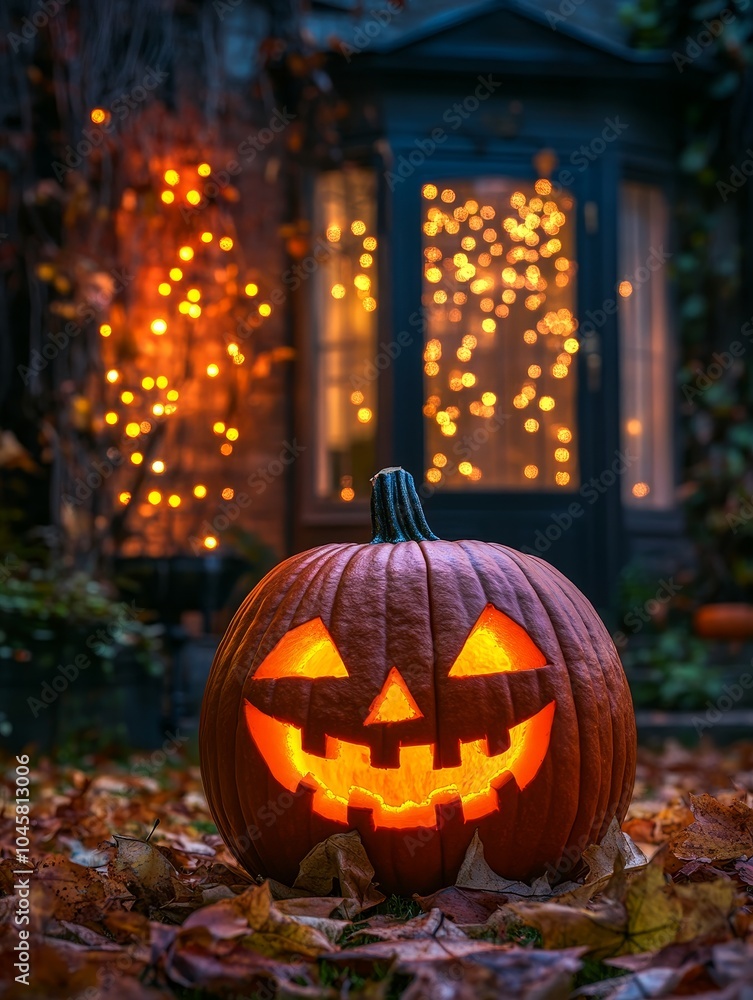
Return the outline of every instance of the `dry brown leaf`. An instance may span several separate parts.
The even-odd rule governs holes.
[[[576,883],[564,883],[553,889],[547,876],[543,875],[530,884],[503,878],[493,871],[485,860],[483,844],[476,829],[457,876],[455,885],[460,888],[480,889],[497,892],[509,896],[540,898],[547,898],[575,887]]]
[[[178,876],[177,870],[161,851],[146,841],[116,836],[117,853],[107,869],[115,875],[122,877],[129,891],[139,900],[149,907],[161,907],[173,900],[176,892],[175,882]]]
[[[313,848],[301,862],[298,875],[292,889],[315,896],[325,896],[331,893],[344,897],[339,909],[343,916],[351,919],[359,913],[383,901],[385,897],[374,885],[374,871],[356,830],[343,834],[335,834]]]
[[[400,970],[413,973],[415,977],[402,995],[402,1000],[510,1000],[565,1000],[571,995],[573,977],[583,965],[576,951],[564,952],[551,952],[515,949],[480,952],[471,959],[436,961],[429,963],[401,963]]]
[[[238,896],[196,910],[187,918],[178,934],[176,948],[180,948],[181,941],[194,930],[206,930],[215,941],[242,938],[245,947],[259,954],[285,962],[313,958],[325,951],[331,950],[331,943],[323,933],[294,917],[280,912],[273,901],[268,885],[264,883],[246,890]]]
[[[505,894],[479,889],[462,888],[456,885],[441,890],[425,897],[418,896],[414,897],[425,913],[436,907],[458,924],[483,924],[495,910],[506,901]]]
[[[753,810],[743,801],[735,798],[727,804],[708,794],[690,797],[690,807],[694,817],[694,822],[674,837],[671,843],[671,849],[675,856],[683,860],[693,860],[724,861],[753,855]]]

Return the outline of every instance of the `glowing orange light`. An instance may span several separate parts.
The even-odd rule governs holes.
[[[155,460],[151,466],[152,471],[157,474],[162,474],[165,470],[165,465],[164,461],[160,460]]]
[[[165,320],[161,318],[156,318],[151,322],[150,328],[154,334],[161,335],[165,333],[167,329],[167,324]]]
[[[232,487],[227,487],[222,490],[221,495],[223,499],[228,500],[232,499],[234,496],[234,491]]]
[[[112,332],[112,328],[111,328],[110,324],[104,323],[99,326],[99,332],[101,336],[106,338],[110,336]]]
[[[163,404],[159,403],[155,403],[152,407],[152,411],[155,416],[161,416],[165,413],[165,408]]]
[[[168,400],[173,401],[177,400],[179,398],[179,394],[178,390],[172,389],[167,392],[166,396]]]
[[[222,250],[226,252],[232,249],[233,245],[233,241],[231,237],[228,236],[224,236],[219,239],[219,245]]]
[[[331,242],[338,242],[341,237],[341,229],[337,226],[334,225],[327,228],[326,233],[327,240]]]
[[[355,220],[351,225],[351,231],[354,235],[358,236],[364,234],[366,230],[366,226],[364,222],[360,220]]]
[[[272,311],[272,307],[267,303],[261,303],[258,308],[259,314],[264,317],[268,317]]]
[[[343,487],[340,492],[340,497],[343,501],[347,502],[351,502],[355,497],[355,491],[350,487]]]
[[[169,506],[173,508],[177,508],[181,503],[181,499],[178,495],[174,494],[169,496],[168,501]]]
[[[178,281],[182,279],[183,273],[180,268],[175,267],[170,269],[169,273],[169,277],[174,281]]]
[[[434,200],[437,196],[438,190],[436,185],[432,184],[425,184],[422,188],[422,194],[424,198],[428,200]]]
[[[134,452],[131,456],[131,461],[134,465],[138,465],[142,464],[143,460],[143,454],[139,452]]]
[[[208,163],[204,162],[197,167],[197,172],[200,176],[205,177],[210,176],[211,172],[211,167]]]
[[[253,297],[259,292],[258,285],[252,282],[246,284],[244,289],[245,293],[248,297]]]
[[[340,283],[337,283],[332,286],[331,290],[331,294],[333,298],[338,299],[343,299],[346,293],[346,289],[344,285]]]
[[[142,433],[148,433],[151,429],[151,423],[147,420],[143,420],[140,424],[140,429]]]
[[[233,445],[226,442],[221,445],[220,449],[221,455],[228,456],[232,453],[233,449]]]
[[[618,290],[620,297],[629,297],[633,291],[633,287],[630,281],[625,280],[619,283]]]
[[[166,388],[168,381],[167,377],[163,375],[159,375],[156,380],[156,384],[158,388]]]
[[[226,427],[225,423],[221,421],[216,421],[213,426],[213,430],[215,434],[224,434]]]
[[[524,469],[524,475],[529,479],[533,479],[537,477],[539,473],[539,470],[537,466],[532,464],[528,464]]]
[[[134,422],[131,422],[126,425],[125,432],[128,437],[134,438],[138,436],[140,432],[140,427],[138,423]]]
[[[162,496],[160,492],[156,490],[148,492],[147,498],[150,504],[156,505],[161,502]]]
[[[364,721],[364,725],[399,722],[422,718],[423,714],[420,710],[397,668],[393,666],[389,672],[386,680],[380,692],[371,704],[368,714]]]
[[[207,488],[202,484],[198,484],[194,487],[193,492],[194,496],[202,500],[207,494]]]
[[[233,427],[229,427],[226,432],[226,436],[229,441],[236,441],[239,437],[239,430]]]
[[[162,201],[166,204],[171,204],[174,202],[175,196],[174,192],[170,190],[164,190],[160,196]]]
[[[177,171],[173,169],[170,169],[165,172],[164,177],[165,183],[171,186],[177,185],[180,179],[179,175]]]
[[[357,418],[359,422],[364,423],[368,423],[372,418],[373,414],[371,409],[367,407],[361,407],[357,412]]]
[[[107,120],[108,114],[106,110],[98,107],[90,111],[90,120],[95,124],[102,124]]]
[[[644,482],[638,482],[633,485],[631,492],[637,498],[642,498],[648,495],[650,491],[650,487],[648,483]]]
[[[179,255],[180,259],[187,262],[193,259],[194,255],[194,251],[191,247],[187,246],[182,246],[179,250]]]
[[[113,411],[105,413],[105,420],[107,424],[112,425],[116,424],[118,421],[118,414]]]
[[[536,646],[523,628],[489,603],[478,619],[449,673],[448,677],[467,677],[540,668],[547,664],[547,658]]]
[[[351,393],[350,400],[354,405],[360,405],[364,400],[364,395],[361,391],[357,390]]]
[[[168,282],[163,282],[158,285],[158,291],[160,295],[166,296],[171,293],[171,286]]]
[[[129,404],[133,402],[134,398],[134,394],[130,391],[127,390],[121,393],[121,401],[125,404]]]
[[[126,505],[130,502],[132,496],[130,492],[126,491],[122,491],[119,495],[118,499],[121,504]]]
[[[219,373],[219,368],[217,364],[211,363],[206,367],[206,372],[209,377],[216,377]]]
[[[210,535],[205,537],[203,543],[206,548],[211,550],[216,548],[218,545],[218,541],[216,537]]]
[[[117,382],[120,377],[120,374],[117,369],[110,369],[106,374],[106,378],[108,382],[113,383]]]
[[[201,293],[199,289],[195,288],[189,288],[186,293],[186,298],[191,302],[198,302],[201,297]]]

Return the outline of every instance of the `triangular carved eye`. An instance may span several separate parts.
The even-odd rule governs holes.
[[[328,631],[321,618],[316,618],[287,632],[265,659],[255,673],[254,679],[264,679],[288,677],[315,679],[330,677],[349,677],[347,669]]]
[[[492,605],[488,604],[473,627],[460,653],[449,671],[448,677],[463,677],[487,675],[504,672],[511,672],[539,668],[547,665],[547,660],[522,627]]]

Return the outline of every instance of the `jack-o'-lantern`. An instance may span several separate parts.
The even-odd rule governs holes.
[[[503,877],[530,878],[565,859],[571,867],[587,845],[599,841],[613,817],[623,818],[632,791],[635,763],[635,722],[629,691],[613,642],[593,608],[577,588],[545,561],[492,542],[438,540],[427,525],[409,473],[389,468],[375,476],[372,500],[373,540],[367,544],[327,544],[287,559],[261,581],[234,617],[217,652],[205,692],[200,731],[201,768],[208,801],[222,838],[249,872],[291,882],[305,853],[330,834],[356,828],[386,892],[427,892],[452,882],[477,829],[489,864]]]

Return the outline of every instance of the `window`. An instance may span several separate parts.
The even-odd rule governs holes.
[[[540,491],[572,490],[579,486],[576,415],[577,382],[575,356],[579,348],[575,310],[576,259],[573,197],[565,191],[555,195],[550,180],[523,181],[512,178],[485,178],[429,182],[422,187],[423,265],[423,302],[427,329],[424,353],[425,479],[458,490],[498,489]]]
[[[671,369],[669,333],[667,275],[662,252],[667,243],[668,211],[665,196],[657,186],[636,181],[622,183],[620,197],[619,281],[618,287],[621,382],[621,422],[623,447],[634,459],[622,481],[622,499],[627,508],[659,510],[673,506],[672,402],[669,374]]]
[[[321,262],[314,279],[315,341],[315,383],[313,390],[315,429],[315,494],[319,498],[345,503],[370,497],[370,478],[376,469],[377,380],[373,363],[377,346],[376,181],[372,171],[357,166],[318,175],[315,186],[314,235],[327,252],[317,254]]]

